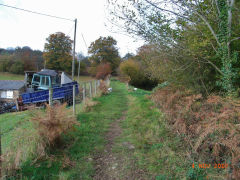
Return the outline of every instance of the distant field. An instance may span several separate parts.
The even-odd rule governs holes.
[[[0,80],[24,80],[24,75],[11,74],[11,73],[0,72]],[[93,80],[93,78],[89,76],[80,76],[80,82],[83,81],[81,82],[89,81]],[[76,79],[74,80],[78,80],[78,77],[77,76],[73,77]]]
[[[80,83],[83,82],[94,80],[94,78],[90,76],[80,76]],[[78,81],[78,77],[76,76],[73,78],[77,81]]]
[[[11,74],[11,73],[0,72],[0,80],[24,80],[24,75]]]

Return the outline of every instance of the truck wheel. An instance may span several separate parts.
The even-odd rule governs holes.
[[[61,105],[61,101],[59,100],[53,100],[53,106],[57,106]]]

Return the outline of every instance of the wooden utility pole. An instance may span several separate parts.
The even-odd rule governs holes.
[[[75,24],[74,35],[73,50],[73,54],[72,69],[72,80],[74,80],[74,76],[75,62],[75,51],[76,39],[76,35],[77,23],[77,19],[75,19]]]
[[[73,114],[75,117],[76,111],[76,106],[75,103],[76,105],[75,99],[76,93],[75,89],[76,91],[76,86],[74,83],[73,88]]]
[[[80,74],[80,58],[79,60],[78,73],[78,83],[80,83],[80,78],[79,80]]]

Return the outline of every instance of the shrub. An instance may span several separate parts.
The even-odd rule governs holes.
[[[170,84],[166,81],[163,81],[165,82],[158,84],[154,89],[153,87],[153,92],[155,92],[159,89],[163,88],[169,85]]]
[[[125,77],[129,77],[130,79],[129,83],[134,86],[137,87],[145,89],[151,89],[155,86],[157,85],[157,81],[149,79],[147,75],[144,73],[144,69],[141,66],[140,62],[138,62],[132,59],[128,59],[130,60],[125,61],[120,64],[120,72],[122,75],[120,76]],[[123,78],[125,79],[127,78]]]
[[[32,119],[32,120],[36,126],[37,129],[39,134],[43,139],[43,140],[47,146],[48,145],[52,146],[56,145],[60,142],[61,134],[66,133],[72,129],[74,125],[79,125],[79,124],[76,119],[72,114],[71,110],[70,109],[66,109],[66,104],[60,104],[62,105],[57,105],[51,108],[48,104],[44,116],[41,112],[37,112],[33,118]]]
[[[216,163],[227,163],[231,166],[232,172],[231,176],[236,179],[240,178],[240,169],[239,165],[240,161],[239,159],[240,155],[240,117],[239,113],[240,109],[240,101],[213,95],[205,99],[203,98],[201,94],[194,94],[190,91],[183,88],[175,88],[168,86],[157,91],[150,97],[161,109],[165,113],[169,123],[175,131],[176,133],[184,135],[184,140],[187,141],[193,152],[198,154],[199,159],[204,159],[205,163],[213,164]],[[231,164],[225,161],[231,159]]]
[[[121,73],[130,77],[132,83],[136,84],[136,83],[141,81],[142,76],[140,75],[143,73],[140,73],[140,64],[133,60],[129,60],[122,62],[120,65],[120,71]]]
[[[106,82],[102,80],[100,80],[100,84],[99,88],[101,92],[101,94],[105,94],[104,95],[108,94],[108,88],[109,88]]]
[[[110,74],[111,74],[112,71],[111,66],[109,63],[105,63],[98,65],[96,69],[96,77],[97,79],[101,79],[103,80]]]

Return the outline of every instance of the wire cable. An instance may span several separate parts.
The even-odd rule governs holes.
[[[50,17],[69,21],[74,21],[74,20],[66,18],[55,16],[51,15],[38,12],[24,9],[8,5],[4,4],[1,4],[0,2],[0,6],[3,6],[15,9],[20,10],[31,13],[41,15]]]
[[[73,25],[67,34],[67,36],[70,36],[70,34],[72,31],[75,25]]]
[[[85,46],[88,52],[88,49],[85,39],[83,35],[83,33],[81,33],[83,41],[84,41]]]

